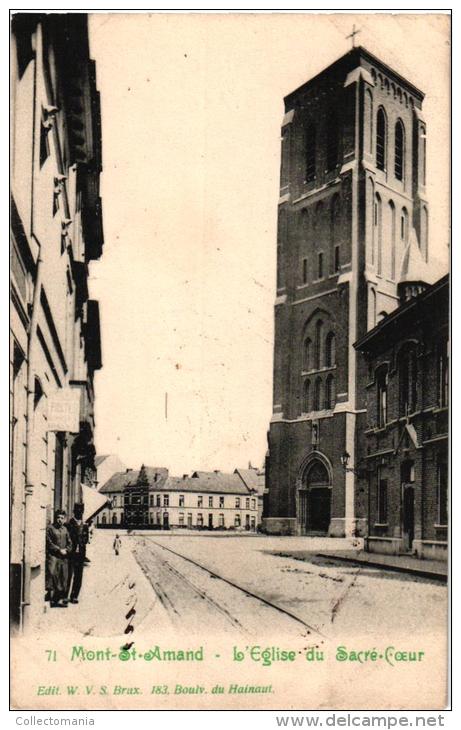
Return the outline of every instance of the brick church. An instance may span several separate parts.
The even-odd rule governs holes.
[[[425,191],[426,128],[422,108],[424,93],[362,47],[356,47],[286,97],[282,133],[281,173],[278,218],[273,410],[268,437],[267,478],[263,529],[274,534],[349,536],[367,534],[368,500],[366,470],[367,389],[369,366],[355,344],[400,306],[401,283],[417,268],[423,289],[430,276],[428,257],[428,209]]]

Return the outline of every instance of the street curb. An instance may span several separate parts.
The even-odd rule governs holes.
[[[392,564],[383,563],[376,561],[361,560],[359,557],[355,558],[326,553],[316,553],[316,556],[326,559],[331,559],[363,566],[367,566],[378,569],[404,573],[439,581],[440,582],[447,583],[448,578],[447,574],[417,568],[400,566]]]

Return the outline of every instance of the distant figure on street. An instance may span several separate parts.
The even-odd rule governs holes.
[[[88,523],[88,543],[90,543],[92,539],[94,530],[94,527],[93,520],[90,520]]]
[[[120,538],[118,534],[116,534],[113,544],[113,548],[116,556],[118,556],[121,548],[121,542]]]
[[[54,522],[47,527],[46,534],[47,581],[48,585],[48,591],[51,607],[58,607],[67,608],[67,595],[69,564],[69,556],[72,550],[72,544],[69,533],[65,525],[66,514],[64,510],[56,510],[55,515]]]
[[[72,547],[69,563],[68,591],[70,603],[79,603],[78,597],[81,589],[83,575],[83,571],[86,555],[86,545],[88,541],[88,526],[82,521],[84,508],[83,504],[76,503],[74,506],[73,517],[68,521],[67,528],[70,536]]]

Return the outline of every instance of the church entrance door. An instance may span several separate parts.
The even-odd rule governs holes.
[[[327,534],[330,522],[331,502],[331,490],[327,487],[313,487],[309,492],[309,523],[308,528],[311,533],[318,533],[323,535]]]
[[[303,511],[305,522],[305,530],[307,534],[316,535],[326,535],[329,529],[331,514],[331,486],[328,472],[324,464],[319,460],[314,460],[307,468],[304,477],[304,500]]]

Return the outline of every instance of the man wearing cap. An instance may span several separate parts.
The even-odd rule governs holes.
[[[67,598],[69,555],[72,550],[72,545],[68,530],[65,525],[66,514],[64,510],[56,510],[53,524],[48,525],[46,532],[47,579],[47,584],[51,607],[57,607],[66,608],[68,603]]]
[[[72,546],[69,561],[68,593],[70,602],[75,603],[79,602],[78,598],[82,584],[83,572],[86,554],[86,545],[88,541],[88,527],[83,521],[84,504],[77,503],[74,505],[73,516],[68,522],[67,527],[69,533]]]

